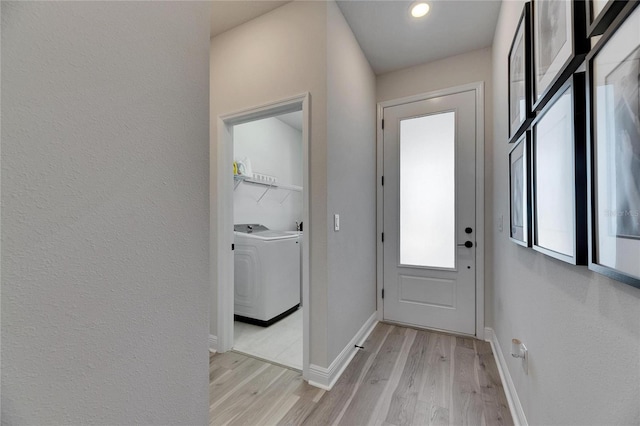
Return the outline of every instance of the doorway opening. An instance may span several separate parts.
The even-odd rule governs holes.
[[[302,110],[239,124],[233,127],[234,185],[234,350],[302,370],[302,347],[301,258],[300,241],[303,237],[302,198]]]
[[[308,369],[309,291],[309,161],[309,94],[303,94],[289,99],[218,117],[218,158],[217,177],[219,198],[217,255],[218,265],[217,314],[218,352],[233,350],[302,371],[304,377]]]

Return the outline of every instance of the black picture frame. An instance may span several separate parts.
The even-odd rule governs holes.
[[[587,183],[585,125],[585,73],[576,73],[569,78],[552,97],[546,107],[532,123],[532,207],[532,249],[554,258],[575,265],[587,265]],[[565,235],[561,234],[564,226]]]
[[[527,129],[514,144],[508,155],[509,161],[509,239],[515,243],[524,247],[531,247],[532,243],[531,185],[531,132]]]
[[[587,29],[587,37],[593,37],[603,34],[618,14],[620,12],[621,12],[628,2],[627,0],[606,0],[602,9],[597,14],[594,10],[594,4],[597,1],[591,0],[587,0],[586,7]]]
[[[541,111],[564,83],[578,68],[582,63],[589,48],[589,41],[586,36],[586,29],[585,0],[532,0],[532,17],[531,21],[532,29],[532,53],[533,111]]]
[[[640,38],[637,29],[640,24],[640,10],[638,1],[628,3],[612,22],[587,58],[588,132],[588,216],[588,269],[640,289],[640,271],[638,267],[640,256],[640,201],[632,202],[635,196],[628,196],[629,191],[640,198],[640,132],[636,131],[640,108]],[[625,117],[630,117],[636,124],[629,127]],[[624,185],[619,183],[627,181],[638,186]],[[600,57],[604,57],[602,66],[598,62]],[[624,78],[631,72],[632,79]],[[631,97],[632,103],[628,103],[627,97]]]
[[[511,45],[508,56],[508,94],[509,142],[514,143],[529,126],[533,118],[532,107],[533,102],[532,83],[531,30],[531,2],[525,2]],[[519,120],[513,116],[520,116]]]

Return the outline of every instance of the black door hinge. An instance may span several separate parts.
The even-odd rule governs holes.
[[[382,129],[384,129],[384,119],[382,119],[381,122]]]
[[[381,185],[384,186],[384,176],[382,176],[381,179]]]
[[[381,241],[384,242],[384,233],[382,233],[381,236]]]
[[[232,251],[236,250],[235,249],[235,244],[232,244]]]
[[[382,289],[382,299],[384,299],[384,289]]]

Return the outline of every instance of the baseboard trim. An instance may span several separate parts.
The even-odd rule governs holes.
[[[510,410],[515,426],[528,426],[528,425],[525,415],[507,365],[501,348],[494,330],[489,327],[485,327],[485,340],[491,344],[498,369],[503,385]]]
[[[374,312],[361,328],[330,365],[327,369],[310,363],[308,374],[308,383],[313,386],[329,391],[335,384],[357,352],[356,344],[361,345],[367,338],[375,326],[378,322],[376,312]]]
[[[216,353],[217,351],[217,336],[209,335],[209,351],[212,353]]]

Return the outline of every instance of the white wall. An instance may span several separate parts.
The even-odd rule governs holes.
[[[375,77],[352,32],[335,2],[331,1],[327,3],[327,141],[328,147],[327,160],[328,194],[327,212],[330,218],[335,214],[340,214],[340,232],[333,232],[333,218],[328,225],[328,270],[329,290],[328,301],[329,317],[328,328],[329,350],[328,362],[332,361],[345,347],[376,309],[376,140]]]
[[[290,3],[211,39],[211,139],[214,147],[218,146],[216,121],[218,116],[262,105],[308,92],[311,96],[310,162],[309,166],[310,180],[310,204],[311,223],[303,229],[310,239],[310,289],[311,363],[322,366],[327,366],[327,235],[326,94],[326,7],[324,2],[302,2]],[[217,237],[215,230],[220,199],[216,186],[217,152],[214,148],[211,152],[211,188],[212,236],[213,242]],[[210,327],[212,335],[217,333],[217,283],[214,282],[211,294]],[[212,271],[216,270],[217,250],[212,250]]]
[[[211,117],[275,101],[308,91],[311,95],[310,199],[311,223],[303,229],[311,242],[310,323],[310,363],[320,367],[327,367],[375,311],[375,77],[336,4],[332,2],[293,2],[211,39],[211,88],[218,96],[212,98]],[[334,233],[332,220],[334,212],[342,215],[342,231]],[[212,330],[216,330],[215,293],[214,293],[211,323]],[[212,212],[217,210],[218,194],[213,193]],[[212,168],[212,188],[215,188],[215,172]],[[216,141],[215,123],[212,129],[212,140]]]
[[[135,2],[2,2],[2,367],[2,424],[206,424],[208,420],[208,218],[208,71],[209,7],[208,3]]]
[[[234,148],[234,158],[238,161],[249,158],[253,172],[277,177],[277,184],[302,186],[302,132],[276,118],[272,117],[234,126],[233,132]],[[265,194],[266,186],[247,183],[240,183],[234,191],[234,224],[261,223],[271,229],[290,231],[296,231],[296,222],[301,223],[303,216],[303,203],[301,191],[293,191],[286,189],[271,189]]]
[[[585,267],[572,266],[511,243],[508,238],[508,226],[504,232],[497,232],[496,219],[500,214],[508,219],[507,155],[510,147],[507,143],[507,54],[524,3],[517,1],[503,2],[493,44],[494,108],[496,112],[494,123],[495,138],[490,149],[492,157],[486,169],[494,168],[492,185],[493,221],[494,251],[488,259],[493,262],[493,314],[489,319],[504,351],[510,351],[510,338],[520,338],[529,349],[529,375],[524,374],[517,360],[505,353],[505,358],[529,424],[562,425],[640,424],[640,290],[593,273]]]
[[[302,186],[303,182],[302,175],[302,132],[283,122],[276,117],[271,117],[234,126],[233,130],[234,150],[234,159],[239,161],[246,157],[251,160],[253,172],[276,176],[281,184]]]
[[[485,48],[400,70],[378,75],[376,79],[376,97],[378,102],[395,99],[452,87],[478,81],[485,81],[485,91],[491,94],[491,48]],[[491,103],[487,102],[490,108]]]
[[[491,48],[485,48],[467,53],[388,73],[377,76],[376,83],[376,96],[378,102],[396,99],[421,93],[425,93],[480,81],[485,83],[485,195],[485,253],[488,257],[492,253],[493,237],[492,229],[493,207],[491,201],[492,197],[493,169],[492,170],[493,111],[492,92],[493,94],[492,57]],[[488,260],[485,264],[485,321],[489,318],[487,313],[492,311],[492,265]]]

